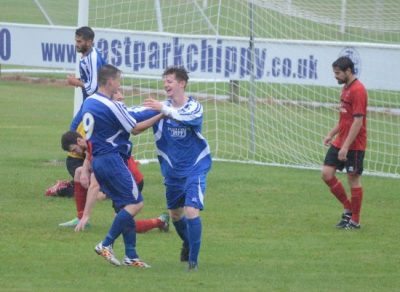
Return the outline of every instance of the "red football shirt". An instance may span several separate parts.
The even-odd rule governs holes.
[[[367,112],[367,103],[368,101],[367,92],[363,84],[357,79],[349,85],[343,87],[341,95],[340,111],[339,124],[339,131],[332,145],[338,148],[341,148],[345,140],[348,135],[355,116],[363,116],[363,123],[361,128],[358,134],[352,144],[350,145],[349,150],[365,150],[367,142],[366,118]]]

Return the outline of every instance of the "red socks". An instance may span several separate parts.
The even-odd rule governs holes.
[[[152,219],[150,219],[136,220],[136,232],[139,233],[144,233],[152,229],[160,227],[163,223],[160,219],[156,218]]]
[[[356,223],[359,223],[360,221],[360,214],[362,202],[363,194],[363,190],[360,186],[359,188],[352,188],[351,191],[351,204],[352,216],[351,220]]]
[[[80,219],[82,218],[86,202],[87,193],[87,189],[86,189],[78,182],[74,182],[74,194],[77,212],[77,216],[79,220]]]
[[[331,192],[342,204],[344,208],[345,209],[352,210],[352,205],[348,198],[347,197],[346,192],[341,182],[335,177],[334,177],[330,180],[325,182],[329,187]]]
[[[360,214],[362,202],[363,195],[363,191],[362,187],[352,188],[351,191],[351,202],[347,197],[346,192],[341,182],[335,177],[330,180],[324,182],[329,186],[330,190],[335,197],[343,204],[344,209],[351,210],[352,214],[351,220],[356,223],[360,223]]]

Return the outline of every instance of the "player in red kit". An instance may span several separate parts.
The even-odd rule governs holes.
[[[361,177],[363,170],[363,163],[367,141],[367,129],[366,125],[367,107],[367,92],[363,84],[358,80],[354,70],[354,64],[349,57],[339,57],[332,65],[334,74],[339,84],[344,84],[340,99],[340,106],[339,121],[336,125],[327,135],[324,139],[324,144],[330,146],[325,158],[322,170],[322,179],[328,186],[333,195],[337,198],[344,208],[341,221],[335,227],[346,229],[360,229],[360,216],[363,194],[363,189],[361,183]],[[351,195],[349,198],[341,182],[336,176],[336,170],[342,170],[346,169]]]

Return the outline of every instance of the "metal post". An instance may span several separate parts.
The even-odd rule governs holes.
[[[289,13],[291,11],[292,5],[292,0],[287,0],[287,6]]]
[[[249,1],[249,32],[250,40],[249,38],[250,61],[250,79],[249,90],[250,94],[249,99],[250,123],[250,153],[254,160],[256,148],[255,147],[255,94],[256,90],[255,83],[255,68],[254,63],[255,65],[254,30],[254,5],[253,0]]]
[[[154,2],[155,6],[156,16],[157,19],[158,29],[159,32],[163,32],[163,28],[162,17],[160,1],[159,0],[155,0]]]
[[[89,0],[79,0],[78,11],[78,24],[77,22],[78,27],[85,26],[89,25],[88,24],[89,12]],[[83,101],[83,98],[81,88],[77,87],[76,86],[74,93],[74,109],[73,113],[74,117],[75,115],[79,110]],[[78,53],[77,53],[75,69],[75,75],[78,79],[80,77],[79,68],[79,57]]]
[[[346,19],[346,10],[347,2],[346,0],[342,0],[341,13],[341,26],[340,31],[341,33],[345,33]]]

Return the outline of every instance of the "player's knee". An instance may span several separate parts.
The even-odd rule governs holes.
[[[174,210],[169,210],[170,216],[172,221],[175,222],[180,220],[183,216],[183,210],[181,209],[176,209]]]
[[[107,198],[105,194],[103,192],[99,191],[101,189],[98,189],[96,197],[97,200],[100,201],[105,200]]]
[[[351,173],[352,174],[348,174],[348,178],[349,186],[352,188],[357,188],[361,187],[361,176],[357,174]]]
[[[333,170],[329,168],[324,167],[321,172],[321,179],[326,183],[327,183],[333,179],[335,175],[335,170]]]
[[[135,216],[140,212],[144,205],[143,201],[135,204],[129,204],[124,206],[123,208],[129,213],[133,216]]]
[[[199,209],[193,208],[195,207],[186,206],[185,209],[185,214],[187,218],[192,219],[198,217],[199,217],[199,213],[200,213]]]
[[[80,182],[80,178],[82,169],[82,167],[77,167],[79,168],[76,168],[74,175],[74,182]]]

